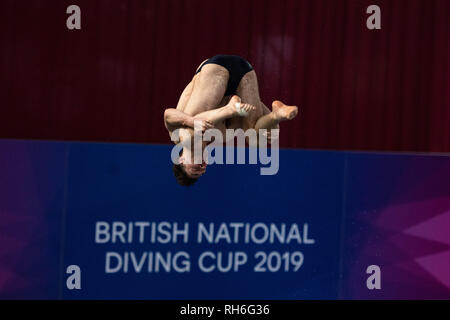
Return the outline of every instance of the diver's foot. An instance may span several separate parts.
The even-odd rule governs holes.
[[[229,104],[228,104],[234,111],[234,115],[243,117],[247,117],[250,113],[255,111],[256,107],[252,105],[244,103],[242,103],[240,98],[236,95],[234,95],[230,100]]]
[[[277,120],[281,121],[286,120],[292,120],[298,113],[298,107],[296,106],[289,106],[284,104],[283,102],[277,100],[272,103],[272,111],[277,119]]]

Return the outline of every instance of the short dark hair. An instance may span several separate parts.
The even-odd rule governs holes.
[[[175,176],[177,183],[183,186],[189,186],[195,183],[198,179],[198,178],[190,178],[184,170],[181,164],[179,165],[175,165],[174,163],[173,168],[173,172]]]

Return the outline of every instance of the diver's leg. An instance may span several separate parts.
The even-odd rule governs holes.
[[[207,111],[216,108],[220,103],[226,91],[229,77],[229,73],[224,67],[214,64],[205,64],[200,71],[194,78],[193,83],[193,88],[189,98],[183,111],[188,115],[193,116],[205,111]]]
[[[256,121],[255,128],[256,130],[263,129],[271,129],[278,128],[278,124],[282,121],[289,120],[293,119],[298,113],[298,108],[295,106],[286,106],[283,102],[279,101],[274,101],[272,104],[272,112],[263,116]]]
[[[272,105],[272,110],[271,112],[260,99],[259,91],[256,73],[253,69],[252,71],[247,73],[242,79],[239,85],[237,93],[242,99],[242,101],[257,106],[257,110],[254,115],[254,117],[248,117],[247,119],[243,119],[242,127],[247,128],[254,128],[259,136],[259,129],[268,129],[268,139],[271,140],[270,129],[279,129],[279,123],[285,120],[289,120],[293,118],[297,115],[298,110],[296,106],[288,106],[279,101],[274,101]]]
[[[235,93],[241,98],[243,103],[247,103],[256,107],[255,112],[250,115],[246,118],[241,120],[240,127],[245,130],[249,128],[253,128],[256,122],[260,117],[264,115],[265,109],[267,109],[262,102],[260,98],[256,72],[253,70],[243,76]],[[236,120],[239,121],[240,119]]]
[[[241,103],[241,99],[235,94],[230,100],[227,105],[223,106],[223,107],[203,112],[195,115],[194,120],[199,119],[206,120],[214,124],[220,123],[230,118],[235,117],[240,117],[245,116],[245,113],[248,113],[248,116],[252,116],[256,109],[253,105]],[[239,108],[235,105],[239,103]],[[240,107],[241,112],[238,111]]]
[[[264,104],[260,98],[257,77],[255,71],[253,70],[243,76],[237,90],[237,95],[241,96],[242,102],[256,106],[258,108],[251,118],[249,117],[243,121],[247,121],[249,125],[257,130],[260,129],[272,129],[278,127],[279,122],[286,120],[290,120],[296,116],[298,110],[296,106],[288,106],[279,101],[274,101],[272,105],[272,113]]]
[[[178,101],[176,108],[177,110],[184,111],[185,108],[191,96],[193,89],[193,81],[191,81],[185,88],[182,93]]]

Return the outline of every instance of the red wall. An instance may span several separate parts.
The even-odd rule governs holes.
[[[397,0],[393,1],[369,0],[328,1],[296,0],[81,0],[0,0],[0,138],[22,138],[170,143],[161,118],[164,108],[175,105],[179,95],[201,61],[217,53],[237,54],[246,57],[258,72],[262,99],[269,105],[274,98],[300,106],[300,118],[282,125],[281,142],[283,147],[381,150],[450,151],[450,87],[448,77],[450,0]],[[68,31],[65,25],[66,6],[77,3],[82,9],[82,31]],[[370,31],[365,27],[366,9],[369,4],[378,4],[382,11],[382,30]]]

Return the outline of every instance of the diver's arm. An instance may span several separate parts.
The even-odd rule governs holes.
[[[214,127],[213,123],[206,119],[196,118],[198,117],[192,117],[183,112],[176,109],[170,108],[171,109],[166,109],[164,115],[164,119],[166,127],[170,132],[178,128],[194,128],[195,123],[202,132],[206,130]]]
[[[184,127],[188,127],[193,128],[194,126],[194,118],[179,110],[172,108],[170,108],[165,110],[164,115],[164,120],[166,127],[167,128],[171,131],[177,128]]]

